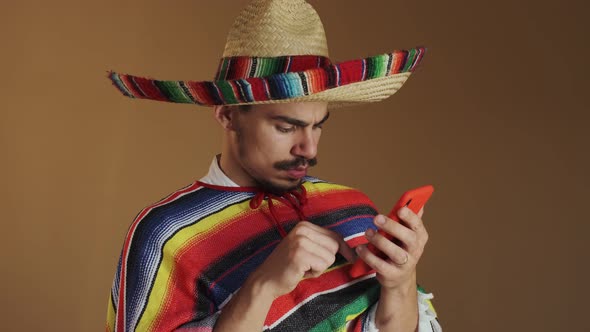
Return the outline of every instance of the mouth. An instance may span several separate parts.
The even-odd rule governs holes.
[[[301,166],[301,167],[294,168],[286,170],[286,171],[290,178],[299,179],[305,176],[306,176],[308,167],[305,167]]]

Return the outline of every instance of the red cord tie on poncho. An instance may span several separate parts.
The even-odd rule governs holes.
[[[257,192],[250,202],[250,206],[253,210],[259,208],[264,200],[268,201],[269,210],[274,223],[282,237],[286,237],[287,233],[280,223],[273,200],[279,201],[295,210],[300,220],[305,220],[306,218],[302,210],[307,201],[306,190],[304,186],[300,186],[299,188],[288,192],[280,196],[262,190]]]

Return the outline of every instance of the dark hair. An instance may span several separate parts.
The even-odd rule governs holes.
[[[250,109],[251,111],[252,105],[238,105],[236,106],[239,111],[244,112],[248,112]]]

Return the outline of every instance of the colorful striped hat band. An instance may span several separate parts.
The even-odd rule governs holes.
[[[421,48],[400,51],[332,64],[328,56],[327,44],[322,23],[314,9],[304,0],[253,0],[239,15],[229,32],[225,50],[214,81],[182,81],[160,80],[110,72],[109,77],[117,88],[127,97],[179,103],[189,103],[207,106],[314,101],[328,102],[330,108],[365,102],[374,102],[383,100],[399,90],[423,57],[425,49]]]

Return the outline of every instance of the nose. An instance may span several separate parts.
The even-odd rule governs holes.
[[[297,141],[293,147],[291,153],[294,155],[308,159],[312,159],[316,157],[317,152],[317,148],[319,137],[315,136],[312,130],[303,130],[300,134]]]

